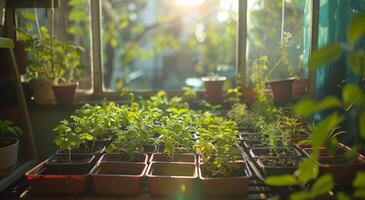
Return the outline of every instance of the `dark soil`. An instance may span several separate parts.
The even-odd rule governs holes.
[[[45,166],[37,173],[40,175],[84,175],[88,174],[90,169],[88,168],[81,169],[69,168],[54,168]]]
[[[117,164],[115,163],[111,164],[103,163],[99,165],[95,172],[97,174],[116,175],[140,175],[145,167],[145,165],[126,165],[121,163]]]
[[[283,159],[275,158],[261,158],[259,159],[262,163],[264,166],[273,167],[297,167],[300,161],[300,159],[287,157],[288,158]]]

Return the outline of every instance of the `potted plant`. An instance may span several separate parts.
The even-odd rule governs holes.
[[[207,77],[202,77],[202,81],[204,82],[205,90],[205,96],[207,101],[211,103],[222,103],[224,98],[223,97],[223,90],[224,82],[226,81],[226,77],[222,76],[220,76],[213,74],[215,75],[205,76]]]
[[[56,102],[59,104],[72,104],[73,102],[75,92],[78,84],[77,80],[78,80],[81,74],[83,67],[80,63],[80,56],[83,50],[81,47],[74,45],[70,43],[66,43],[53,39],[53,46],[54,44],[53,53],[53,57],[52,62],[54,62],[54,67],[58,68],[58,74],[54,78],[52,87],[56,98]]]
[[[221,118],[222,117],[205,116],[197,122],[201,127],[198,129],[200,136],[195,145],[196,151],[200,156],[199,169],[199,177],[201,181],[204,192],[208,195],[216,196],[229,195],[239,195],[245,193],[248,185],[248,180],[252,175],[241,155],[240,150],[237,145],[239,140],[237,136],[238,132],[235,122]]]
[[[12,167],[17,163],[18,157],[19,142],[18,138],[22,135],[22,131],[19,127],[15,126],[13,122],[6,120],[5,121],[1,120],[0,121],[0,177],[1,177],[11,171]]]
[[[33,38],[30,34],[23,30],[19,28],[17,28],[15,29],[16,33],[16,37],[17,39],[15,45],[14,51],[17,63],[18,68],[19,70],[19,74],[23,74],[26,73],[27,57],[27,53],[25,49],[26,49],[31,42],[32,42]]]

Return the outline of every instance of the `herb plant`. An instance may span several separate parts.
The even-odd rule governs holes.
[[[22,134],[23,133],[21,129],[19,127],[15,126],[14,122],[7,120],[0,120],[0,147],[2,147],[6,146],[10,144],[11,140],[7,139],[10,137],[19,138]]]

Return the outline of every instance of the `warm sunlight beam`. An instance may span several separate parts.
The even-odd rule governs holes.
[[[176,0],[176,4],[179,6],[185,6],[183,7],[194,6],[198,6],[204,3],[206,1],[204,0]]]

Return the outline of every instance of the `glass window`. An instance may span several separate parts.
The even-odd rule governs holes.
[[[67,1],[59,1],[59,8],[54,9],[54,36],[58,39],[65,42],[70,42],[83,48],[84,50],[81,56],[81,64],[85,66],[85,70],[83,72],[79,81],[78,90],[91,90],[91,42],[90,9],[89,0],[69,0]],[[16,14],[17,26],[34,36],[38,36],[40,31],[38,27],[45,26],[51,33],[51,9],[38,8],[36,9],[32,8],[30,9],[17,9]]]
[[[203,85],[200,78],[212,73],[228,77],[227,86],[235,80],[236,32],[236,28],[238,13],[238,0],[114,0],[101,1],[102,13],[102,25],[101,29],[102,39],[103,85],[105,91],[117,91],[126,86],[132,91],[168,90],[178,90],[187,85],[197,89],[202,89]]]
[[[268,80],[284,79],[292,76],[299,77],[307,77],[303,62],[303,47],[304,17],[305,1],[289,0],[248,0],[248,19],[247,58],[247,69],[249,76],[256,68],[252,66],[257,66],[257,63],[261,63],[262,69],[266,68],[265,73]]]

